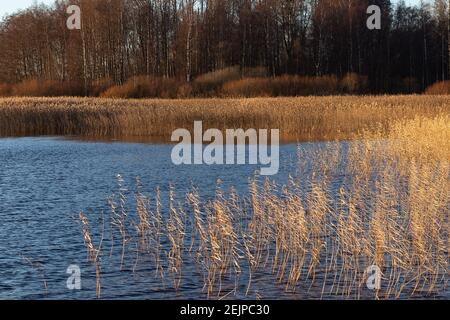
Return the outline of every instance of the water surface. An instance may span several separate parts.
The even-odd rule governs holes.
[[[48,299],[95,298],[95,285],[92,268],[86,261],[86,252],[77,215],[82,211],[91,218],[100,216],[101,212],[108,210],[107,199],[117,187],[116,175],[121,174],[131,189],[135,184],[135,177],[140,176],[145,191],[151,192],[159,185],[164,198],[171,183],[180,197],[189,191],[193,185],[198,186],[203,196],[213,196],[217,180],[221,179],[224,189],[233,186],[243,192],[247,191],[248,179],[260,167],[251,165],[227,166],[176,166],[171,163],[171,152],[173,145],[111,142],[89,142],[46,137],[42,138],[22,138],[0,139],[0,253],[0,299]],[[102,298],[142,298],[147,299],[176,298],[176,293],[168,288],[163,288],[152,271],[144,269],[130,277],[124,277],[119,273],[105,271],[102,277],[103,286]],[[281,146],[281,156],[280,173],[274,178],[285,181],[288,173],[295,169],[296,144]],[[67,267],[72,264],[81,265],[82,273],[82,291],[71,291],[66,288]],[[198,294],[198,283],[184,283],[183,298],[206,298]]]
[[[248,180],[261,167],[249,165],[217,166],[198,165],[192,166],[174,166],[171,160],[172,145],[162,144],[81,141],[45,136],[45,138],[24,138],[0,139],[0,299],[92,299],[96,297],[95,280],[95,269],[88,263],[78,213],[83,211],[89,219],[95,241],[99,239],[102,218],[110,212],[107,199],[117,188],[117,175],[121,174],[130,193],[127,201],[134,202],[135,178],[140,176],[143,192],[150,193],[160,186],[162,198],[167,199],[169,187],[173,186],[177,199],[181,200],[195,185],[204,199],[213,198],[218,180],[225,191],[234,186],[239,193],[245,195],[248,191]],[[174,290],[169,279],[162,281],[155,276],[156,272],[154,265],[144,257],[138,257],[139,263],[134,265],[135,256],[127,256],[123,271],[118,270],[118,259],[109,259],[106,253],[102,266],[102,299],[206,299],[206,294],[202,290],[203,278],[198,266],[187,263],[183,268],[184,277],[178,292]],[[321,297],[320,274],[316,285],[300,287],[295,294],[286,292],[284,285],[277,283],[269,272],[254,275],[249,298],[276,299],[301,299]],[[280,147],[280,172],[271,179],[284,185],[291,174],[295,176],[297,167],[297,144],[287,144]],[[68,290],[66,283],[69,276],[66,272],[68,265],[80,265],[82,273],[82,290]],[[246,279],[244,274],[238,293],[232,298],[244,298]],[[316,149],[325,147],[325,143],[308,143],[300,145],[304,149]],[[450,293],[447,289],[432,298],[450,298]],[[341,141],[340,146],[345,148],[346,143]],[[346,178],[337,174],[337,180]],[[296,176],[301,180],[304,176]]]

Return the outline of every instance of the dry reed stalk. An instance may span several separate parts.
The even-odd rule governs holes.
[[[254,253],[254,257],[257,264],[256,267],[258,268],[262,262],[262,258],[265,247],[267,253],[268,240],[267,236],[269,226],[268,223],[267,210],[264,199],[265,199],[269,191],[269,184],[267,180],[261,193],[258,189],[257,181],[253,179],[250,182],[250,195],[251,199],[252,211],[250,226],[251,238],[255,241],[254,246],[256,251]]]
[[[182,277],[183,253],[184,249],[185,227],[185,215],[182,208],[176,209],[174,203],[174,192],[171,186],[169,193],[169,214],[166,226],[166,235],[170,243],[170,249],[168,253],[168,270],[172,277],[175,290],[178,290],[181,283]]]
[[[191,237],[191,242],[189,252],[191,252],[196,242],[198,242],[197,249],[197,253],[198,257],[199,257],[205,254],[204,250],[206,250],[207,246],[207,233],[204,227],[205,223],[202,213],[200,209],[200,198],[197,190],[194,188],[192,189],[194,190],[187,195],[187,202],[191,205],[193,216],[193,225]]]
[[[289,264],[290,268],[287,279],[286,286],[286,290],[290,290],[294,292],[302,275],[307,252],[306,249],[308,241],[308,231],[306,215],[302,202],[301,197],[298,196],[298,190],[291,177],[289,189],[285,189],[284,192],[286,199],[284,204],[285,208],[285,215],[286,227],[288,235],[288,241],[287,250],[289,251],[288,255],[290,258]]]
[[[311,185],[311,191],[307,198],[307,212],[310,235],[310,263],[308,273],[308,277],[312,277],[312,284],[315,279],[315,272],[318,265],[320,265],[322,249],[328,245],[325,241],[323,237],[326,229],[327,217],[329,210],[329,206],[327,196],[325,191],[325,187],[314,181],[314,176]]]
[[[89,261],[95,266],[96,274],[96,290],[97,298],[100,299],[101,295],[101,285],[100,281],[101,273],[101,268],[99,258],[101,253],[103,240],[104,236],[104,220],[102,215],[103,224],[102,235],[100,243],[97,249],[93,243],[89,228],[89,224],[87,219],[82,212],[79,215],[79,219],[82,225],[83,236],[85,245],[87,250],[88,256]]]
[[[155,210],[153,218],[153,224],[152,233],[154,236],[155,252],[155,256],[156,274],[159,274],[161,278],[164,278],[164,271],[162,265],[161,257],[162,253],[162,249],[161,238],[163,230],[162,231],[163,220],[161,210],[161,199],[160,190],[157,186],[155,193]]]
[[[125,207],[126,199],[125,193],[127,190],[124,185],[124,181],[122,175],[117,175],[118,194],[119,200],[118,206],[115,201],[115,194],[111,195],[109,202],[111,210],[111,225],[118,229],[121,239],[121,245],[120,270],[123,270],[126,250],[126,246],[132,239],[128,237],[127,222],[127,215]]]
[[[151,245],[150,238],[150,228],[151,230],[150,224],[149,203],[149,199],[141,193],[142,185],[140,177],[136,177],[136,189],[137,189],[135,197],[136,199],[136,209],[139,220],[139,224],[135,227],[139,238],[139,243],[141,250],[146,250],[144,251],[150,252]]]

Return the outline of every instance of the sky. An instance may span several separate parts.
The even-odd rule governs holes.
[[[40,3],[50,4],[54,3],[54,0],[36,0],[38,1],[32,0],[1,0],[0,3],[0,18],[7,14],[10,14],[22,9],[29,7],[35,3],[35,2]]]
[[[39,3],[51,4],[55,1],[53,0],[1,0],[0,9],[0,18],[7,14],[10,14],[15,12],[18,10],[26,8],[32,5],[36,2]],[[418,0],[406,0],[404,1],[408,4],[416,4],[420,1]],[[397,0],[393,0],[394,3]]]

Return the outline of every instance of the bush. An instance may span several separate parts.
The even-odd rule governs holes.
[[[367,76],[362,76],[355,73],[347,73],[340,81],[340,89],[343,93],[354,94],[362,93],[366,92],[368,85],[368,80]]]
[[[229,82],[223,85],[222,91],[222,95],[229,97],[259,97],[270,96],[272,95],[271,84],[271,79],[265,78],[244,78],[246,79],[237,80]]]
[[[438,82],[428,87],[425,92],[426,94],[435,95],[446,95],[450,94],[450,81],[440,81],[442,82]]]
[[[12,86],[10,84],[4,83],[0,83],[0,97],[12,96]]]
[[[29,80],[25,80],[13,86],[13,95],[18,96],[41,96],[44,91],[48,91],[46,89],[47,85],[45,85],[45,86],[36,79],[33,79]]]
[[[99,96],[113,86],[114,86],[114,81],[110,78],[102,78],[96,80],[91,83],[89,90],[89,95],[92,96],[97,97]]]
[[[12,95],[17,96],[49,97],[56,96],[81,96],[85,93],[83,87],[80,83],[73,81],[64,81],[64,82],[52,80],[29,79],[21,82],[12,86]]]
[[[120,86],[113,86],[100,95],[107,98],[177,98],[180,82],[175,79],[169,78],[163,78],[144,76],[137,76],[131,78],[124,84]]]
[[[191,85],[188,83],[184,83],[178,87],[177,96],[179,98],[188,98],[192,97],[193,93],[193,89]]]
[[[283,76],[274,78],[271,85],[273,92],[273,96],[298,96],[321,95],[330,95],[338,93],[339,82],[336,76],[305,77],[285,75]]]
[[[333,76],[313,77],[305,77],[288,75],[284,75],[273,78],[247,78],[229,82],[223,85],[222,90],[222,95],[227,96],[240,97],[275,96],[298,96],[321,95],[330,95],[340,93],[339,82],[337,78]]]
[[[228,82],[238,80],[241,78],[240,70],[239,66],[235,66],[211,72],[201,75],[194,80],[194,94],[202,96],[211,96],[218,95],[223,85]]]

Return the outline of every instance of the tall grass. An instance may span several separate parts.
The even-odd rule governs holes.
[[[101,285],[100,281],[101,269],[101,260],[102,248],[104,233],[104,224],[102,230],[102,237],[97,248],[93,243],[92,237],[90,232],[88,219],[86,217],[83,213],[79,213],[79,218],[82,228],[83,236],[88,256],[88,261],[95,266],[96,280],[96,292],[97,298],[101,298]]]
[[[323,140],[349,138],[356,132],[380,126],[386,130],[394,120],[413,118],[417,115],[430,117],[450,111],[450,96],[430,96],[334,97],[277,98],[237,99],[143,100],[123,100],[84,98],[8,98],[0,99],[0,136],[71,135],[100,138],[148,139],[156,138],[168,141],[174,129],[181,128],[191,129],[195,120],[204,120],[204,129],[215,128],[224,130],[230,128],[269,128],[280,129],[283,140],[296,141]]]
[[[198,283],[197,289],[212,298],[246,295],[255,296],[254,279],[272,286],[275,281],[280,290],[291,292],[312,290],[322,298],[355,298],[392,299],[412,297],[434,296],[446,290],[449,273],[449,200],[450,118],[447,114],[434,118],[416,117],[410,120],[395,122],[387,133],[378,130],[362,132],[345,149],[333,144],[320,149],[298,149],[298,173],[290,178],[286,185],[250,178],[248,194],[239,194],[233,189],[226,193],[218,182],[214,197],[202,199],[196,187],[187,194],[185,202],[175,203],[174,188],[170,187],[167,202],[157,201],[146,209],[144,215],[140,181],[137,185],[136,198],[137,214],[147,227],[151,221],[160,226],[148,237],[158,236],[160,245],[148,246],[144,253],[153,258],[151,263],[160,271],[158,275],[163,282],[165,274],[171,275],[173,291],[182,290],[184,281],[194,269],[183,270],[184,264],[196,264],[204,282]],[[370,291],[366,286],[368,266],[378,266],[382,270],[381,288]],[[136,232],[129,231],[131,240],[139,243],[146,227],[138,227]],[[95,249],[87,246],[88,253]],[[265,291],[257,293],[264,297]]]

